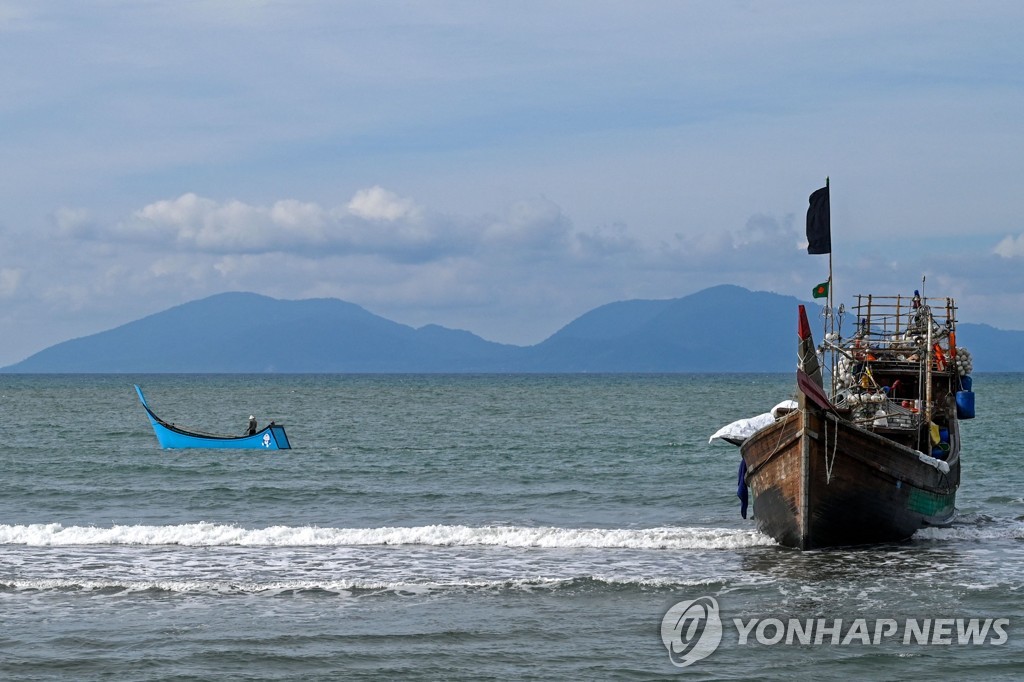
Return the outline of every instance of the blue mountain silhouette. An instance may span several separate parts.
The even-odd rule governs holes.
[[[56,344],[0,371],[15,373],[225,373],[574,372],[789,372],[795,368],[796,298],[723,284],[677,299],[620,301],[601,306],[579,317],[536,346],[523,347],[489,342],[469,332],[430,325],[417,329],[385,319],[354,304],[335,299],[279,300],[251,293],[225,293],[180,305],[104,332]],[[973,352],[977,371],[1024,371],[1024,332],[999,330],[986,325],[960,324],[958,338]],[[818,339],[821,326],[812,322]],[[808,303],[812,316],[818,308]]]

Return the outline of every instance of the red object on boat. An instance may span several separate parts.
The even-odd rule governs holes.
[[[798,334],[800,339],[803,340],[807,339],[811,337],[811,331],[807,317],[805,307],[804,305],[799,305],[799,315]]]

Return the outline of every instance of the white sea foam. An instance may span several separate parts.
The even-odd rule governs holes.
[[[383,581],[354,579],[334,580],[279,580],[271,581],[176,579],[143,580],[131,579],[114,579],[34,578],[0,581],[0,589],[16,591],[64,591],[107,592],[115,594],[151,591],[182,593],[225,594],[279,594],[292,592],[315,591],[344,595],[358,591],[415,594],[452,590],[555,590],[575,587],[587,582],[605,586],[630,586],[664,588],[673,588],[714,584],[714,580],[637,579],[593,576],[581,578],[548,578],[540,577],[511,579],[432,581],[423,582]]]
[[[1024,539],[1024,523],[1017,521],[1007,523],[999,522],[980,524],[957,524],[947,527],[932,527],[919,530],[913,536],[915,540],[942,541],[965,541],[1004,540],[1008,539],[1017,540]]]
[[[0,525],[0,543],[34,546],[115,545],[249,546],[268,547],[406,545],[447,546],[488,546],[522,548],[670,549],[732,549],[776,544],[772,539],[754,530],[693,527],[667,527],[643,529],[581,529],[546,527],[437,525],[410,527],[356,528],[336,528],[276,526],[259,529],[249,529],[237,526],[202,522],[167,526],[115,525],[111,527],[75,526],[65,527],[59,524]]]

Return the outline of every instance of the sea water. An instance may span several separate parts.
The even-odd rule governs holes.
[[[1024,375],[976,375],[977,419],[963,423],[964,450],[958,521],[950,528],[922,530],[905,544],[803,553],[779,547],[740,515],[736,494],[737,448],[707,439],[722,424],[766,411],[795,390],[791,375],[361,376],[89,376],[0,376],[0,680],[321,679],[652,679],[684,675],[694,679],[1018,679],[1024,675]],[[131,385],[141,384],[154,411],[166,420],[208,431],[242,433],[249,415],[286,424],[291,451],[161,451]],[[672,611],[712,599],[721,628],[721,642],[702,639],[701,657],[680,668],[689,630],[672,630]]]

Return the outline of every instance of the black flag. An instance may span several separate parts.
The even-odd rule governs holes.
[[[809,197],[809,208],[807,214],[806,230],[809,254],[827,254],[831,252],[829,187],[827,183],[826,186],[815,191]]]

